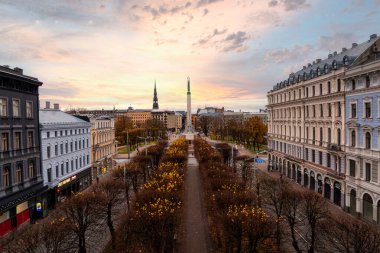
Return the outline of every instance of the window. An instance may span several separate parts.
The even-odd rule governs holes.
[[[35,169],[34,162],[29,162],[29,168],[28,166],[29,173],[29,177],[30,179],[35,177],[36,176],[35,173]]]
[[[313,127],[312,130],[312,143],[314,146],[315,142],[315,127]]]
[[[65,146],[65,152],[68,153],[68,143],[66,141]]]
[[[309,137],[309,129],[310,128],[306,127],[306,143],[308,143]]]
[[[371,102],[366,102],[364,103],[365,111],[365,118],[370,118],[371,116]]]
[[[327,84],[327,93],[330,94],[331,92],[331,84],[329,81]]]
[[[20,117],[20,100],[14,99],[13,102],[13,117]]]
[[[55,156],[58,156],[58,144],[55,144]]]
[[[351,133],[351,146],[354,147],[356,146],[356,132],[354,129]]]
[[[355,160],[353,160],[349,159],[349,175],[353,177],[357,176],[356,175],[356,164]]]
[[[306,97],[309,97],[309,87],[307,87],[306,90]]]
[[[343,59],[343,63],[344,65],[348,65],[348,58],[346,55]]]
[[[60,154],[62,155],[64,152],[63,147],[63,143],[61,143],[60,146]]]
[[[354,90],[356,89],[356,84],[355,80],[352,80],[351,89]]]
[[[323,89],[323,85],[321,83],[319,86],[319,95],[321,96],[323,92],[321,91],[323,91],[322,87]]]
[[[315,163],[315,150],[312,150],[312,162]]]
[[[10,169],[9,167],[5,167],[4,169],[3,167],[3,188],[8,188],[10,185]]]
[[[14,149],[17,150],[21,149],[21,132],[16,132],[14,136],[15,140],[14,138]]]
[[[58,134],[56,130],[54,133],[55,138],[56,137],[58,137]]]
[[[339,78],[337,81],[337,92],[340,92],[341,90],[341,81]]]
[[[0,98],[0,116],[4,116],[4,117],[8,115],[7,110],[8,112],[7,99],[5,98]]]
[[[331,128],[326,129],[328,130],[328,141],[327,139],[329,145],[331,142]]]
[[[66,173],[69,173],[69,162],[67,160],[66,165]]]
[[[312,86],[312,95],[314,98],[315,94],[315,86]]]
[[[2,151],[4,152],[9,150],[9,133],[2,133],[1,135]]]
[[[319,105],[320,109],[319,107],[320,111],[320,117],[321,117],[325,116],[323,114],[323,105],[321,104]]]
[[[28,147],[33,147],[34,145],[34,140],[33,133],[34,132],[30,131],[28,133]]]
[[[305,148],[305,160],[308,160],[309,159],[309,155],[307,154],[309,154],[308,150],[309,152],[308,148]]]
[[[75,151],[77,151],[77,146],[78,148],[77,142],[76,140],[75,143]]]
[[[322,146],[323,140],[323,129],[321,126],[320,131],[320,141],[319,145]]]
[[[327,167],[330,168],[331,166],[331,156],[328,152],[326,156],[327,158]]]
[[[51,168],[48,168],[47,172],[47,176],[48,182],[51,182],[52,180],[52,173]]]
[[[369,163],[365,163],[365,181],[369,181],[367,182],[371,181],[371,164]]]
[[[370,86],[370,77],[368,76],[366,76],[366,88],[369,88]]]
[[[65,164],[61,163],[61,175],[65,174],[64,173],[64,165]]]
[[[356,118],[357,116],[356,104],[351,104],[351,118]]]
[[[322,165],[322,153],[323,152],[319,151],[319,164]]]
[[[19,184],[21,183],[23,179],[22,178],[22,164],[17,164],[16,169],[16,183]]]
[[[331,117],[331,103],[328,103],[328,117]]]
[[[57,164],[55,170],[56,168],[56,178],[60,177],[59,176],[59,167]]]
[[[337,129],[337,143],[339,147],[341,144],[341,130],[339,129]]]
[[[47,146],[47,158],[50,158],[51,156],[51,147],[49,146]]]
[[[26,117],[29,118],[33,118],[33,105],[31,101],[27,101],[26,104]]]
[[[371,134],[368,132],[366,132],[365,135],[365,148],[367,149],[371,149]]]
[[[341,103],[339,102],[337,102],[337,117],[341,117]]]
[[[90,162],[89,159],[90,161],[89,155],[87,155],[87,164],[91,163]]]
[[[316,117],[316,110],[315,105],[312,105],[313,117]]]
[[[70,145],[70,152],[73,152],[73,142],[71,140]]]
[[[75,161],[71,160],[71,171],[73,171],[74,167],[74,162]]]
[[[47,132],[47,138],[50,138],[50,132]]]
[[[332,65],[334,70],[338,69],[337,68],[337,62],[335,61],[333,61]]]

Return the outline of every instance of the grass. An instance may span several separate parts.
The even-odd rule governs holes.
[[[118,147],[118,154],[127,154],[129,149],[129,152],[132,152],[137,149],[133,146],[132,146],[131,150],[129,146],[128,145],[128,149],[125,145]],[[148,145],[156,143],[153,141],[151,142],[147,142],[147,146]],[[144,144],[141,143],[139,146],[140,147],[142,147]]]

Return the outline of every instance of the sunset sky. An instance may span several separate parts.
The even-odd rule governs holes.
[[[266,106],[266,93],[276,83],[287,78],[289,74],[317,58],[326,58],[329,52],[340,51],[342,47],[350,47],[353,42],[362,43],[373,33],[380,34],[380,0],[200,0],[192,1],[170,0],[166,1],[152,0],[128,0],[124,1],[78,0],[55,1],[51,0],[0,0],[0,64],[23,68],[24,74],[36,77],[43,82],[40,92],[40,99],[60,103],[62,109],[83,107],[109,109],[114,106],[120,109],[131,105],[135,108],[152,108],[153,84],[156,79],[160,109],[186,109],[186,77],[191,76],[193,110],[205,106],[223,106],[229,109],[255,111]]]

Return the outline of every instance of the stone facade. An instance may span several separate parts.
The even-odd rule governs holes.
[[[371,36],[370,40],[359,45],[354,42],[351,49],[343,48],[340,53],[329,54],[327,59],[323,60],[318,59],[299,71],[291,74],[288,79],[277,84],[273,88],[268,94],[268,143],[270,167],[280,172],[302,185],[320,193],[334,203],[342,207],[346,207],[345,188],[346,162],[345,153],[346,112],[345,85],[343,81],[346,76],[346,72],[357,63],[357,61],[367,54],[378,40],[376,36]]]
[[[115,137],[115,123],[114,118],[106,116],[99,117],[90,117],[91,129],[91,155],[93,163],[92,179],[96,180],[99,176],[108,172],[113,168],[113,158],[116,153],[117,147],[117,143]]]
[[[380,180],[379,176],[380,164],[380,54],[378,53],[378,60],[369,58],[365,62],[351,68],[347,71],[344,79],[346,94],[346,118],[347,130],[345,135],[346,141],[346,204],[351,212],[361,213],[363,217],[369,220],[380,221]],[[380,42],[378,42],[377,48],[380,48]],[[377,51],[372,48],[372,52]]]

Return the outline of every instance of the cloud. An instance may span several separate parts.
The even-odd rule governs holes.
[[[199,0],[197,4],[197,7],[200,7],[211,4],[222,1],[224,0]]]
[[[207,44],[210,40],[219,35],[225,34],[227,31],[227,29],[224,29],[220,31],[218,29],[214,29],[213,33],[208,35],[205,37],[201,39],[196,43],[192,44],[195,45],[203,45]]]
[[[292,11],[308,7],[311,5],[309,4],[308,4],[306,0],[270,0],[268,4],[269,8],[270,7],[282,6],[286,11]]]
[[[162,16],[169,15],[173,15],[181,12],[191,7],[191,2],[187,2],[183,5],[181,5],[169,6],[164,4],[157,7],[158,8],[152,7],[150,6],[152,5],[145,5],[141,7],[141,6],[134,4],[130,9],[134,10],[136,9],[140,9],[145,12],[149,14],[155,19],[159,18]]]
[[[334,33],[330,36],[320,36],[318,43],[318,47],[322,50],[327,51],[337,51],[341,49],[343,47],[350,47],[352,42],[356,42],[358,39],[356,35],[354,33],[350,32],[338,32]]]
[[[225,45],[222,50],[224,52],[236,51],[241,52],[241,51],[246,49],[243,45],[245,41],[249,39],[249,38],[246,33],[247,32],[238,31],[238,32],[230,34],[222,41]]]
[[[298,45],[297,45],[292,48],[282,48],[278,49],[270,50],[265,53],[264,60],[268,62],[273,62],[279,64],[279,63],[283,63],[294,62],[305,58],[305,56],[309,55],[312,51],[314,49],[312,45],[307,44],[302,46]]]

